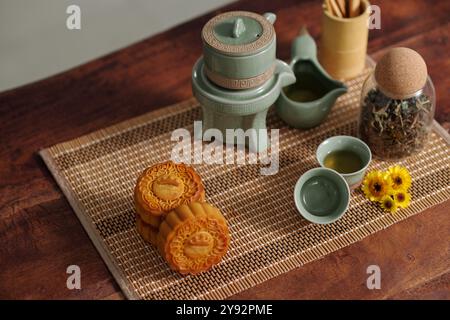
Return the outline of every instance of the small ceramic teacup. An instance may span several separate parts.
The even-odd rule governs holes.
[[[294,198],[295,204],[300,214],[306,219],[311,222],[319,224],[328,224],[336,221],[344,214],[348,207],[350,199],[350,190],[344,178],[335,171],[327,168],[315,168],[308,171],[301,176],[297,182],[294,189]]]
[[[317,159],[321,167],[334,169],[345,179],[351,190],[356,189],[361,183],[365,175],[367,169],[372,159],[372,155],[369,146],[361,140],[352,136],[334,136],[325,140],[318,146],[316,154]],[[354,169],[354,171],[348,172],[342,172],[337,168],[331,167],[329,163],[325,163],[328,155],[334,152],[338,152],[339,151],[345,151],[355,155],[359,160],[359,164]]]

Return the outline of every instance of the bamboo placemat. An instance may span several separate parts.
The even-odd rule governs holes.
[[[132,191],[138,174],[146,167],[154,163],[169,160],[174,142],[170,141],[172,130],[183,127],[193,131],[193,121],[202,119],[198,102],[193,99],[146,114],[142,116],[44,150],[40,153],[93,242],[127,297],[133,299],[222,299],[351,244],[450,198],[450,158],[448,133],[436,123],[425,150],[418,155],[399,162],[410,170],[413,180],[411,205],[393,215],[382,211],[379,207],[366,200],[360,192],[353,193],[349,209],[342,219],[330,225],[315,225],[307,222],[296,211],[293,199],[293,190],[295,183],[302,173],[318,165],[315,159],[315,150],[319,143],[327,137],[340,134],[355,136],[361,86],[367,72],[348,82],[349,92],[340,98],[324,124],[306,131],[291,129],[278,119],[272,109],[268,116],[268,127],[280,129],[280,165],[278,174],[267,176],[260,175],[260,165],[194,165],[205,183],[208,201],[220,208],[229,222],[232,240],[230,249],[223,261],[211,270],[200,275],[183,277],[171,271],[154,248],[144,242],[135,229]],[[384,169],[393,163],[374,160],[370,169]]]

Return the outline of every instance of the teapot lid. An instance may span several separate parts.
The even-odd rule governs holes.
[[[244,11],[232,11],[217,15],[206,23],[202,31],[202,39],[205,44],[216,51],[225,55],[234,56],[243,56],[256,54],[269,46],[275,38],[275,31],[269,18],[263,16],[255,13]]]

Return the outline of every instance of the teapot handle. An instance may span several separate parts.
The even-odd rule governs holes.
[[[263,14],[264,18],[265,18],[272,24],[274,24],[276,20],[276,15],[273,13],[268,12]]]
[[[275,63],[276,66],[275,73],[278,76],[280,88],[290,85],[296,82],[296,78],[294,73],[291,67],[283,61],[277,59]]]

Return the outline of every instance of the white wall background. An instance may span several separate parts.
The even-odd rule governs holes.
[[[98,57],[165,30],[171,27],[231,2],[233,0],[0,0],[0,92],[47,77]],[[81,30],[67,30],[66,25],[66,9],[70,4],[75,4],[81,7]]]

